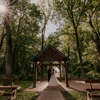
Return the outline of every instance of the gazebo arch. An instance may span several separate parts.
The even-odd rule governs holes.
[[[65,77],[66,87],[69,87],[68,80],[68,75],[67,64],[69,61],[68,57],[66,56],[51,45],[48,46],[44,49],[44,50],[39,53],[33,58],[30,60],[33,62],[34,74],[34,78],[33,87],[36,87],[37,73],[37,67],[40,66],[41,70],[41,80],[42,82],[43,68],[44,65],[54,66],[54,65],[59,67],[60,70],[62,64],[65,69]],[[59,63],[54,64],[55,61]],[[47,64],[43,64],[46,62],[49,62]],[[60,71],[60,78],[61,76],[61,69]]]

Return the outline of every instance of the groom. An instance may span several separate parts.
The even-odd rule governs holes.
[[[48,82],[49,82],[52,74],[51,73],[51,67],[49,67],[48,72]]]

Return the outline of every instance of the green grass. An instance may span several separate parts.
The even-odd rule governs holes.
[[[17,85],[21,87],[18,91],[17,89],[17,100],[36,100],[37,96],[38,98],[39,92],[31,91],[24,91],[24,89],[25,89],[32,85],[33,82],[31,81],[21,81],[15,84],[16,85]],[[1,100],[8,100],[5,96],[1,96],[0,99]]]
[[[17,95],[17,100],[36,100],[37,96],[38,98],[39,93],[35,92],[25,91],[21,91],[23,92],[18,92]]]
[[[32,85],[33,81],[20,81],[15,84],[16,85],[21,86],[23,90],[27,88]]]
[[[66,100],[88,100],[86,99],[87,97],[86,92],[82,92],[74,91],[63,91],[61,92],[65,99]],[[94,98],[93,96],[93,100],[100,100],[100,97],[96,97]]]
[[[17,100],[36,100],[37,96],[38,98],[39,93],[34,91],[24,91],[24,89],[25,89],[32,85],[33,81],[21,81],[16,84],[17,85],[22,87],[20,88],[22,89],[18,90],[17,95]]]
[[[64,95],[65,100],[86,100],[86,92],[82,92],[72,91],[62,91],[63,97]]]

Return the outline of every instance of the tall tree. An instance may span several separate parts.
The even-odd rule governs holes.
[[[6,73],[5,77],[9,77],[8,78],[12,76],[12,35],[10,29],[10,24],[9,15],[10,17],[9,12],[6,12],[5,16],[6,15],[5,17],[4,24],[6,31]],[[10,11],[12,6],[13,6],[16,1],[17,3],[17,0],[9,0],[7,6],[8,9],[6,9]]]
[[[52,7],[51,0],[40,0],[39,3],[40,10],[43,18],[42,22],[40,23],[41,27],[40,33],[42,34],[42,51],[44,47],[44,43],[45,35],[46,27],[51,18],[52,14]]]
[[[88,9],[86,14],[88,19],[88,22],[92,31],[93,35],[92,33],[91,37],[94,42],[95,43],[98,54],[99,62],[100,60],[100,1],[97,1],[93,0],[89,6],[89,9]]]
[[[21,73],[21,69],[25,69],[27,65],[28,67],[29,65],[28,66],[29,61],[30,58],[29,57],[33,55],[34,56],[39,51],[41,47],[40,42],[40,37],[38,36],[39,26],[39,21],[41,20],[40,11],[39,11],[37,6],[35,4],[31,4],[26,1],[21,1],[16,4],[17,5],[15,10],[14,11],[14,16],[11,21],[12,25],[11,23],[11,30],[13,34],[13,38],[12,36],[13,42],[13,46],[12,50],[13,56],[13,70],[17,70],[13,72],[17,73]]]
[[[83,66],[81,49],[79,38],[78,28],[80,25],[80,21],[81,23],[84,14],[86,10],[85,7],[87,7],[88,3],[87,4],[87,0],[66,0],[68,1],[64,0],[58,1],[59,0],[54,0],[56,4],[55,7],[56,5],[56,9],[58,9],[59,16],[60,14],[61,16],[64,20],[64,23],[71,23],[72,26],[74,31],[74,36],[75,34],[77,48],[78,54],[79,59],[81,68],[82,70],[82,77],[84,77],[84,70]]]

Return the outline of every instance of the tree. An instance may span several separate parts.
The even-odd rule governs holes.
[[[45,33],[46,27],[52,16],[52,7],[51,0],[40,0],[39,2],[39,6],[41,13],[41,14],[43,18],[41,22],[40,21],[41,28],[40,32],[42,35],[42,51],[44,47],[44,43]]]
[[[95,43],[98,54],[99,62],[100,60],[100,2],[93,0],[89,6],[89,9],[88,9],[86,14],[88,19],[88,22],[90,26],[91,30],[93,34],[92,33],[91,37],[94,42]]]
[[[8,78],[12,76],[12,35],[10,29],[10,25],[9,16],[10,16],[8,12],[6,12],[5,21],[4,19],[4,24],[6,32],[6,73],[5,77],[9,77]],[[11,8],[14,4],[15,3],[19,0],[9,0],[7,7],[7,9],[8,7],[10,11],[11,9]]]
[[[39,12],[38,7],[34,4],[30,4],[29,2],[25,1],[20,1],[16,4],[16,8],[14,9],[14,13],[13,17],[11,21],[12,40],[13,40],[12,46],[13,46],[12,50],[13,58],[13,73],[16,74],[25,73],[27,72],[29,67],[30,67],[29,62],[30,57],[36,55],[36,54],[40,49],[41,45],[40,47],[40,38],[38,33],[39,29],[39,23],[37,23],[41,20],[40,11]]]
[[[62,15],[59,17],[62,17],[64,21],[62,22],[66,23],[70,23],[72,25],[74,32],[74,36],[75,34],[77,48],[78,54],[79,59],[82,72],[82,77],[84,77],[84,70],[82,62],[82,56],[80,43],[79,38],[78,27],[79,27],[83,17],[86,10],[86,8],[88,4],[87,0],[76,0],[78,1],[74,0],[66,0],[68,1],[64,0],[60,1],[54,0],[56,5],[54,6],[57,8],[54,8],[58,11],[58,15]]]

